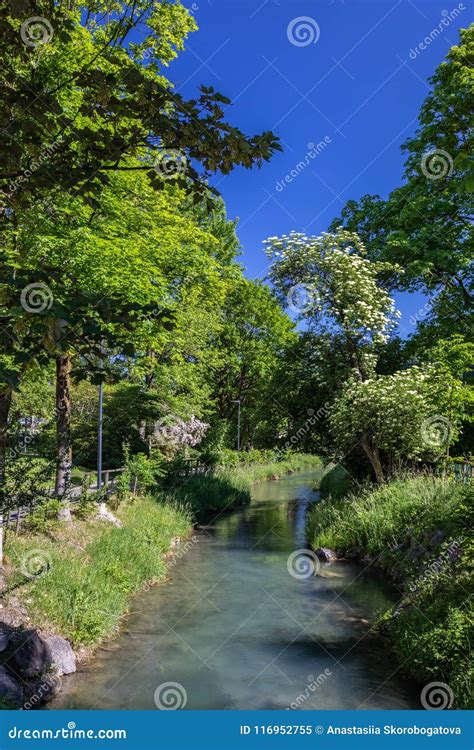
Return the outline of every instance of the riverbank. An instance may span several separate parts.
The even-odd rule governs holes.
[[[49,658],[42,644],[54,635],[65,639],[64,648],[71,646],[80,661],[86,660],[100,644],[114,636],[118,631],[135,593],[164,579],[173,554],[180,554],[180,541],[190,533],[193,523],[200,515],[247,504],[250,500],[250,489],[253,483],[270,477],[277,478],[307,467],[321,466],[321,462],[316,457],[296,455],[283,461],[251,466],[218,467],[212,476],[188,478],[171,492],[161,491],[154,497],[138,497],[120,504],[115,513],[119,527],[91,515],[96,509],[94,502],[74,508],[72,525],[59,524],[55,517],[55,507],[40,509],[29,517],[19,535],[8,532],[5,547],[4,588],[1,601],[0,624],[5,637],[0,645],[0,670],[5,667],[4,681],[0,680],[0,702],[6,698],[19,705],[21,691],[30,698],[41,692],[39,702],[58,689],[58,680],[51,682]],[[35,635],[26,635],[26,640],[34,640],[43,654],[33,678],[9,666],[10,654],[7,642],[23,637],[24,630]],[[23,684],[18,683],[17,677],[23,678]]]
[[[5,552],[4,587],[0,617],[4,639],[0,648],[1,664],[7,673],[0,682],[0,698],[21,705],[20,695],[31,698],[32,690],[38,701],[45,699],[54,680],[54,690],[58,689],[54,666],[51,672],[51,656],[43,645],[52,635],[66,639],[64,649],[70,644],[79,660],[85,660],[98,644],[115,635],[129,607],[131,597],[144,586],[165,579],[167,568],[166,559],[179,540],[190,533],[191,517],[184,511],[172,505],[158,504],[153,498],[145,497],[123,504],[116,513],[121,525],[117,527],[96,517],[81,518],[74,514],[74,523],[70,525],[58,524],[55,520],[43,521],[42,528],[27,528],[19,535],[8,534]],[[24,669],[12,664],[8,640],[21,638],[25,630],[27,642],[34,643],[39,654],[36,660],[25,652]],[[21,689],[11,690],[11,677]]]
[[[398,603],[381,618],[379,629],[387,638],[404,673],[424,684],[436,681],[446,683],[453,696],[453,708],[472,708],[471,686],[473,670],[470,654],[472,647],[472,619],[469,605],[474,591],[472,526],[474,518],[472,486],[428,474],[395,480],[383,487],[337,499],[330,496],[315,507],[308,518],[308,537],[315,548],[324,547],[335,549],[340,557],[357,558],[382,569],[394,580],[400,593]]]
[[[217,512],[222,512],[244,506],[250,502],[252,485],[257,482],[272,479],[276,480],[286,475],[306,469],[314,469],[323,468],[323,462],[319,457],[306,454],[293,454],[280,461],[275,460],[262,463],[242,463],[238,465],[218,466],[212,474],[188,478],[170,488],[172,495],[179,504],[189,508],[195,518],[200,521]]]

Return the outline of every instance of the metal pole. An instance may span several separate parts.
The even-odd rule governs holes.
[[[233,400],[232,403],[236,403],[238,407],[237,410],[237,451],[240,451],[240,439],[241,417],[241,401],[240,399],[238,400]]]
[[[240,437],[241,417],[241,402],[242,401],[238,400],[238,417],[237,438],[237,450],[240,451]]]
[[[97,460],[97,487],[99,491],[102,486],[102,439],[103,417],[103,381],[101,380],[99,384],[99,402],[98,425],[98,437]],[[101,370],[104,363],[101,358],[100,363]]]

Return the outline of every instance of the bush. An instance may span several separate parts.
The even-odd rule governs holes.
[[[339,499],[346,495],[353,487],[353,483],[350,475],[341,463],[334,466],[329,465],[324,476],[321,481],[320,488],[321,496],[324,497],[330,496],[335,500]]]
[[[382,567],[400,581],[404,593],[396,609],[386,614],[382,626],[406,672],[421,682],[440,681],[448,684],[455,695],[454,708],[470,708],[470,690],[473,674],[470,653],[472,646],[472,596],[474,588],[473,563],[474,542],[472,532],[474,518],[473,485],[425,474],[398,479],[385,486],[335,500],[330,497],[317,504],[311,512],[308,523],[308,533],[313,545],[335,548],[342,553],[356,549],[360,557],[368,554]]]

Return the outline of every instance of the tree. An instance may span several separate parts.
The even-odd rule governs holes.
[[[212,366],[211,382],[212,395],[218,419],[236,422],[237,408],[236,401],[240,401],[242,418],[241,429],[241,445],[251,444],[256,427],[262,416],[264,394],[277,366],[279,359],[294,336],[292,321],[282,312],[273,292],[263,283],[244,279],[239,266],[235,267],[235,277],[230,283],[222,308],[221,325],[213,341],[215,356]],[[236,430],[232,429],[232,444],[234,447]]]
[[[312,237],[293,232],[288,236],[269,238],[266,242],[269,256],[273,259],[270,276],[288,306],[304,294],[307,299],[302,308],[302,316],[308,319],[312,328],[320,333],[337,335],[340,339],[347,365],[352,370],[354,378],[361,383],[370,379],[374,374],[377,357],[377,347],[386,342],[390,331],[394,327],[397,314],[391,297],[378,281],[380,274],[400,272],[393,264],[369,261],[364,245],[356,235],[340,228],[336,233]],[[377,482],[383,482],[383,472],[378,445],[369,432],[364,432],[360,439],[362,447],[372,466]]]
[[[82,369],[98,378],[99,362],[104,345],[113,351],[132,355],[136,350],[157,349],[169,338],[168,331],[183,302],[183,288],[197,296],[199,289],[219,286],[218,264],[208,253],[215,241],[189,218],[180,216],[179,209],[183,200],[182,192],[174,187],[157,194],[145,174],[138,172],[112,174],[109,186],[103,189],[100,212],[85,204],[80,197],[74,199],[67,195],[57,199],[53,207],[38,202],[30,211],[19,214],[14,240],[8,255],[8,266],[15,269],[14,283],[5,284],[6,303],[3,318],[5,327],[21,337],[21,344],[12,350],[20,363],[51,358],[56,359],[56,411],[58,463],[56,485],[57,496],[64,496],[69,483],[72,461],[71,432],[71,370],[73,355],[80,360]],[[29,296],[42,292],[39,300]],[[39,267],[43,281],[37,282]]]
[[[376,471],[377,481],[381,482],[405,461],[436,461],[444,455],[459,433],[462,400],[461,383],[452,376],[448,378],[445,370],[430,364],[423,367],[413,366],[390,375],[380,375],[362,381],[354,378],[345,384],[330,413],[331,427],[341,451],[350,451],[360,440],[363,446],[367,435],[372,445],[376,447],[381,462]]]
[[[48,0],[25,0],[20,3],[4,3],[0,9],[2,48],[2,118],[0,122],[6,138],[0,169],[0,179],[7,205],[15,209],[29,204],[39,196],[63,189],[78,191],[90,202],[108,184],[111,170],[144,170],[159,189],[170,175],[184,188],[196,195],[208,196],[213,192],[206,183],[206,177],[215,170],[227,174],[236,165],[250,167],[270,158],[279,145],[271,132],[248,138],[224,120],[223,106],[231,102],[211,87],[202,87],[197,99],[186,100],[176,92],[160,71],[184,48],[184,39],[197,28],[193,16],[181,3],[158,0],[115,0],[112,4],[103,0],[79,0],[71,2],[52,3]],[[128,159],[139,155],[142,161],[131,166]]]

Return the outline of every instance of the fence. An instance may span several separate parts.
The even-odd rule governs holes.
[[[10,510],[0,518],[0,527],[13,527],[18,532],[22,519],[26,518],[36,508],[23,506]],[[87,487],[87,492],[92,493],[98,490],[97,482],[89,485],[90,478],[95,478],[97,481],[97,472],[85,472],[82,478],[81,486],[71,486],[68,492],[68,500],[71,505],[77,504],[79,502],[84,486]],[[113,495],[116,486],[118,475],[126,470],[124,467],[117,469],[108,469],[101,472],[101,483],[102,487],[108,496]],[[136,478],[133,478],[130,489],[135,490]],[[54,488],[51,488],[47,491],[54,495]]]
[[[474,478],[474,464],[467,460],[465,461],[452,461],[448,463],[448,473],[454,476],[457,481],[461,481],[465,483],[472,481]]]

